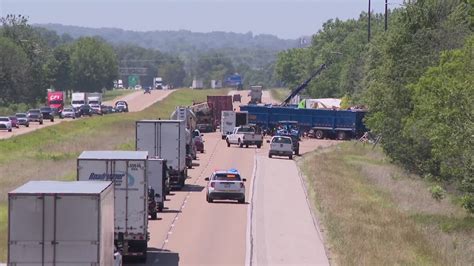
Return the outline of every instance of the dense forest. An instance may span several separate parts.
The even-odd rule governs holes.
[[[310,47],[301,49],[290,49],[279,54],[276,66],[277,77],[291,87],[308,77],[320,64],[327,63],[327,69],[314,81],[306,92],[308,97],[349,97],[354,104],[363,104],[370,110],[366,123],[373,133],[382,136],[382,147],[394,161],[429,180],[445,185],[432,188],[437,198],[454,185],[461,194],[460,202],[469,212],[474,212],[474,38],[474,12],[472,0],[417,0],[389,12],[388,29],[384,30],[384,17],[379,14],[372,16],[372,36],[369,41],[367,28],[368,14],[363,12],[359,18],[345,21],[329,20],[318,33],[314,35]]]
[[[191,84],[193,78],[203,79],[209,87],[211,79],[225,80],[226,75],[238,72],[243,76],[245,85],[256,84],[263,84],[269,86],[281,85],[274,74],[274,65],[278,52],[298,46],[298,41],[280,39],[272,35],[254,35],[250,32],[245,34],[224,32],[197,33],[183,30],[179,31],[155,31],[141,32],[110,28],[102,28],[98,29],[56,24],[43,24],[36,26],[53,31],[60,35],[65,34],[74,38],[99,36],[100,38],[117,47],[141,47],[153,51],[172,55],[178,57],[182,61],[186,74],[182,82],[177,83],[175,76],[172,83],[178,86]],[[216,63],[217,67],[206,67],[207,63]],[[160,76],[167,76],[158,69],[153,69],[158,71]],[[136,61],[133,66],[140,67],[140,62]],[[149,67],[149,64],[142,64],[143,67]],[[168,67],[164,72],[169,73]],[[147,83],[150,78],[146,78]]]

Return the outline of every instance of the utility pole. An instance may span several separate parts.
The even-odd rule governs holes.
[[[371,0],[369,0],[368,3],[368,42],[370,42],[371,36]]]
[[[387,31],[388,27],[388,0],[385,0],[385,31]]]

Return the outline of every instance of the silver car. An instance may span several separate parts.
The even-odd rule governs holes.
[[[66,118],[70,118],[75,119],[76,117],[76,113],[74,109],[72,108],[64,108],[60,115],[60,117],[61,119]]]
[[[12,125],[11,121],[9,117],[0,117],[0,130],[8,130],[8,132],[11,132],[12,130]]]

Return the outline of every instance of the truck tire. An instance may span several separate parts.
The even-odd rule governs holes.
[[[164,204],[163,203],[159,203],[158,206],[158,210],[157,208],[158,212],[162,213],[160,212],[162,212],[164,208]]]
[[[54,122],[54,118],[53,118],[49,120],[52,122]]]
[[[242,204],[245,203],[245,196],[243,199],[239,199],[238,202],[238,203]]]
[[[245,147],[248,148],[249,146],[250,145],[246,144]]]
[[[227,139],[226,141],[227,143],[227,147],[230,147],[230,143]]]
[[[315,134],[315,138],[318,139],[323,139],[324,137],[324,133],[323,131],[318,129],[319,130],[316,130]]]
[[[295,155],[299,156],[299,148],[298,146],[295,150]]]
[[[257,144],[257,148],[260,149],[262,145],[263,144]]]
[[[291,155],[289,155],[289,160],[292,160],[293,156]]]
[[[222,140],[225,140],[226,138],[226,136],[222,136]],[[214,132],[215,132],[215,131],[214,130]]]
[[[11,127],[9,130],[8,128],[8,132],[12,132],[12,131]]]
[[[26,124],[26,127],[29,127],[29,124]]]
[[[337,134],[337,139],[340,140],[345,140],[346,138],[346,132],[342,131],[338,131]]]
[[[270,158],[272,158],[272,155],[270,154],[267,156]]]
[[[157,218],[157,212],[152,212],[150,216],[151,216],[151,220],[156,220]]]
[[[239,138],[238,140],[238,144],[240,148],[243,148],[243,144]]]

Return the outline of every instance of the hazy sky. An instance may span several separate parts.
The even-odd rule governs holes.
[[[103,27],[112,27],[133,30],[145,31],[152,30],[177,30],[184,29],[198,32],[221,31],[229,31],[243,33],[251,31],[255,34],[266,33],[276,35],[283,38],[295,38],[316,33],[327,19],[339,17],[340,19],[355,18],[363,11],[367,10],[368,0],[0,0],[0,16],[13,13],[29,16],[31,23],[57,23],[98,28]],[[384,7],[384,0],[372,0],[372,10],[383,13]],[[394,8],[399,6],[404,0],[389,0],[389,8]]]

